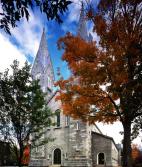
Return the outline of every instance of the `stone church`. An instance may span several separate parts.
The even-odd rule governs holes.
[[[57,91],[53,91],[54,83],[54,72],[52,64],[50,55],[48,51],[47,42],[46,38],[45,31],[43,31],[38,51],[32,68],[32,73],[33,79],[39,79],[41,87],[44,92],[48,92],[47,102],[49,107],[52,111],[56,113],[55,122],[56,122],[55,126],[47,127],[46,133],[45,135],[49,137],[54,138],[55,140],[37,148],[32,149],[31,154],[30,166],[61,167],[118,167],[120,164],[120,150],[118,146],[111,137],[104,135],[99,128],[95,125],[90,126],[86,123],[84,123],[80,120],[74,120],[73,118],[64,115],[61,109],[61,101],[55,101],[56,96],[58,93]],[[90,35],[88,35],[83,9],[82,8],[80,16],[77,33],[81,37],[87,41],[92,40]]]

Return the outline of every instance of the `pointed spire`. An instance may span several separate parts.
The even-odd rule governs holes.
[[[83,37],[83,39],[88,41],[87,25],[86,24],[85,15],[83,1],[82,4],[80,15],[78,26],[78,30],[77,33],[82,39]]]
[[[47,59],[50,59],[48,51],[47,43],[46,38],[45,28],[43,28],[43,31],[40,43],[39,48],[37,55],[38,58],[39,56],[40,61],[42,64],[44,68],[45,68],[47,61]]]
[[[40,84],[43,91],[46,92],[48,88],[49,89],[52,90],[54,81],[54,75],[53,68],[50,56],[48,50],[46,38],[45,28],[43,28],[43,32],[42,34],[40,43],[38,51],[33,65],[31,73],[33,77],[33,79],[38,79],[40,80]]]

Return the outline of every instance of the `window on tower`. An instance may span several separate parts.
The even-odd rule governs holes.
[[[65,116],[65,126],[69,126],[70,120],[70,118],[67,114],[67,116]]]
[[[60,127],[60,110],[58,110],[60,109],[56,110],[55,115],[56,115],[56,119],[55,117],[56,120],[55,119],[56,122],[56,126],[59,127]]]
[[[80,130],[80,122],[78,120],[76,123],[76,129],[77,131]]]
[[[41,88],[43,92],[46,92],[47,90],[45,86],[44,86]]]
[[[37,73],[35,79],[38,80],[40,79],[41,73]]]
[[[47,80],[47,84],[48,88],[52,89],[51,88],[51,80],[48,76]]]

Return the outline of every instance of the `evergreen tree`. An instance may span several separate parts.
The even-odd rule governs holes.
[[[41,145],[48,141],[49,139],[44,137],[44,133],[45,128],[51,124],[51,113],[46,104],[45,100],[45,96],[40,88],[39,83],[38,85],[38,80],[33,81],[31,77],[30,70],[30,65],[26,62],[22,68],[19,67],[19,62],[15,60],[11,66],[12,74],[7,69],[5,72],[0,74],[0,109],[1,123],[0,127],[1,133],[3,137],[3,140],[8,142],[13,145],[13,148],[15,148],[15,152],[17,157],[18,165],[21,166],[22,162],[23,153],[26,146],[30,143],[32,146]]]

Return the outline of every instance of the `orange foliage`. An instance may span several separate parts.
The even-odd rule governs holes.
[[[112,122],[117,120],[115,109],[116,109],[111,100],[115,101],[114,102],[120,98],[119,95],[120,91],[115,91],[116,89],[120,89],[121,85],[127,82],[128,78],[126,74],[125,64],[116,59],[115,56],[109,56],[104,52],[99,50],[96,46],[95,42],[90,43],[85,41],[78,37],[75,37],[70,34],[67,34],[66,37],[59,39],[59,47],[61,47],[63,42],[65,47],[65,51],[63,55],[63,60],[66,60],[68,63],[73,75],[67,80],[62,80],[64,79],[59,80],[56,84],[61,88],[60,94],[57,98],[61,100],[63,109],[65,114],[69,114],[77,118],[83,117],[85,121],[92,121],[93,114],[95,117],[94,121],[98,120],[103,121]],[[91,105],[95,105],[99,110],[99,112],[90,111]],[[102,91],[101,85],[105,85],[107,91]],[[116,68],[119,64],[120,69]],[[108,86],[105,84],[110,83]],[[86,113],[87,119],[85,116]],[[109,115],[110,117],[106,116]]]
[[[140,158],[141,153],[139,149],[138,150],[138,145],[133,144],[132,147],[132,159],[135,161],[139,156]]]
[[[57,98],[62,101],[62,105],[65,114],[69,114],[77,118],[81,117],[86,121],[92,120],[93,115],[94,117],[94,121],[99,120],[99,121],[112,122],[119,119],[122,122],[126,120],[128,115],[128,110],[131,110],[132,118],[129,122],[135,119],[135,114],[141,104],[141,99],[137,92],[142,91],[142,85],[139,81],[141,72],[138,70],[142,62],[140,44],[142,42],[141,35],[141,25],[134,22],[141,18],[138,18],[141,11],[136,8],[139,3],[135,2],[135,3],[130,2],[112,1],[108,2],[101,0],[99,6],[99,13],[94,16],[91,7],[86,16],[94,22],[94,29],[100,37],[99,47],[94,41],[90,42],[85,41],[78,36],[75,37],[69,33],[58,41],[59,49],[64,49],[63,57],[61,58],[67,62],[72,75],[68,80],[64,80],[63,78],[56,83],[60,88],[60,94]],[[124,12],[125,5],[131,6],[130,10]],[[90,109],[94,104],[97,109]],[[121,9],[116,11],[115,5]],[[115,102],[119,99],[120,104]],[[134,14],[132,19],[132,12]],[[131,15],[131,21],[129,18]]]
[[[30,156],[30,146],[28,144],[25,148],[23,153],[22,164],[26,165],[29,164]]]

